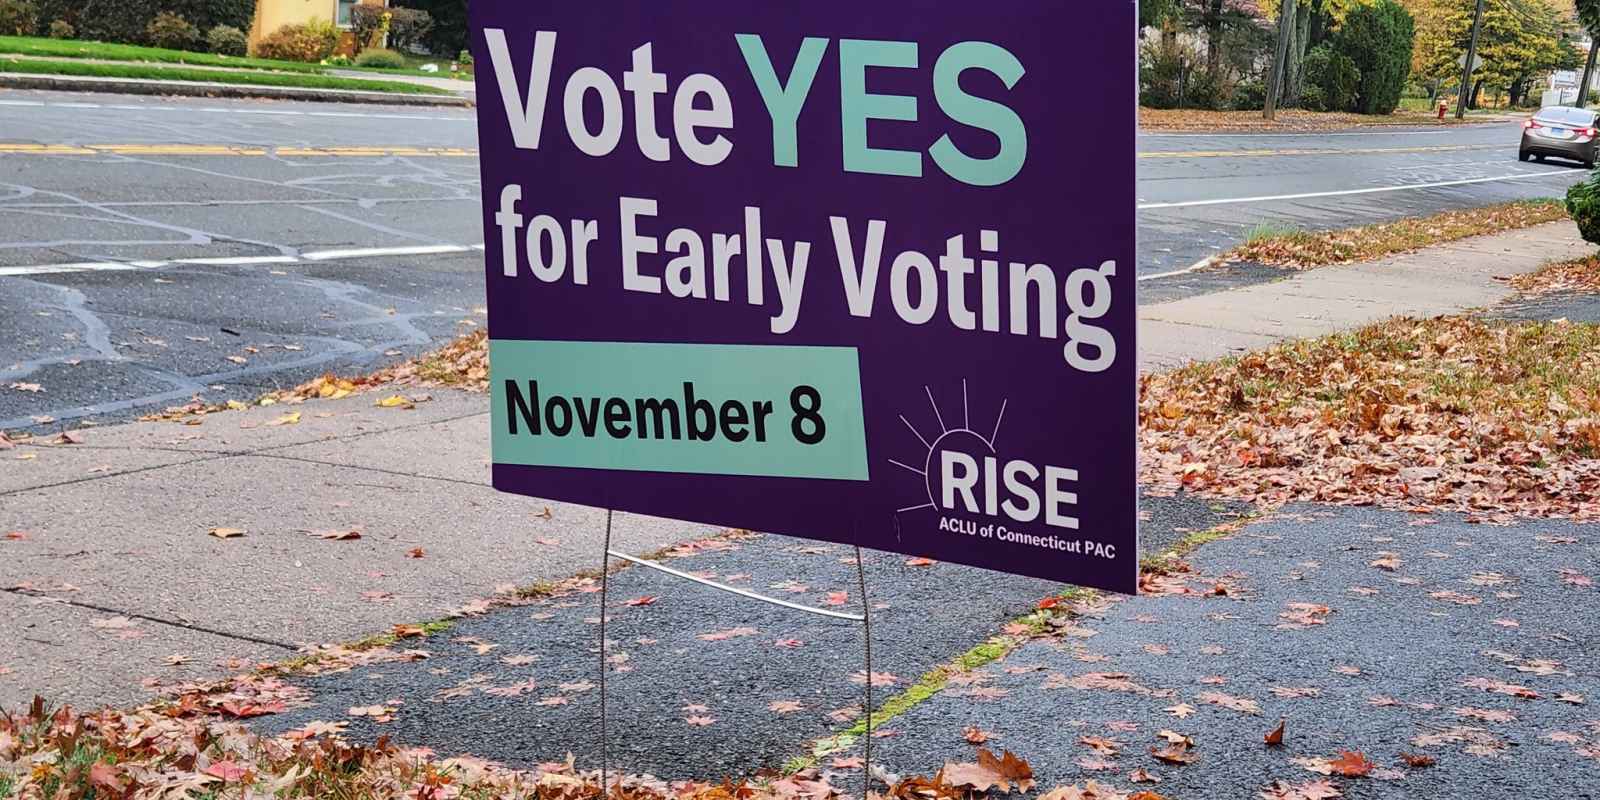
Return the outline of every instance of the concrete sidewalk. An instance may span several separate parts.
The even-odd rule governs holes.
[[[497,494],[490,487],[486,396],[438,390],[413,410],[375,408],[380,393],[206,416],[194,424],[140,423],[83,431],[81,444],[50,444],[48,435],[0,454],[0,615],[13,622],[0,642],[0,707],[12,707],[38,692],[80,704],[128,702],[146,697],[150,683],[220,675],[262,659],[281,660],[303,643],[346,641],[386,631],[394,624],[430,620],[505,585],[557,578],[592,568],[604,514],[595,509]],[[1569,222],[1456,243],[1384,261],[1297,273],[1280,281],[1150,306],[1141,312],[1141,360],[1147,369],[1220,356],[1293,337],[1325,334],[1397,314],[1442,314],[1493,304],[1511,293],[1496,277],[1533,270],[1547,260],[1589,254]],[[623,515],[616,530],[620,549],[638,553],[716,532],[707,526]],[[243,537],[221,539],[208,534],[214,528],[243,529]],[[361,539],[327,539],[320,533],[355,529]],[[293,411],[301,414],[294,424],[272,424]]]
[[[429,621],[508,584],[524,585],[597,567],[594,543],[605,520],[600,510],[499,494],[489,487],[486,398],[481,394],[439,392],[412,411],[374,407],[375,395],[211,415],[198,424],[138,423],[81,432],[82,444],[50,444],[48,436],[0,453],[0,617],[9,621],[0,643],[0,707],[13,708],[38,692],[79,705],[143,700],[152,681],[179,681],[224,674],[259,660],[283,660],[301,644],[348,641],[388,631],[395,623]],[[712,527],[619,514],[614,539],[622,551],[640,553],[716,533]],[[321,533],[359,530],[359,540],[324,539]],[[223,540],[210,534],[213,528],[242,529],[245,535]],[[271,424],[294,411],[301,415],[296,424]]]
[[[1397,316],[1437,316],[1495,305],[1515,293],[1502,278],[1535,270],[1547,262],[1573,259],[1595,254],[1596,246],[1582,241],[1573,222],[1562,221],[1499,234],[1471,238],[1381,260],[1288,273],[1285,279],[1141,307],[1139,335],[1141,367],[1149,371],[1258,349],[1286,339],[1321,336]]]

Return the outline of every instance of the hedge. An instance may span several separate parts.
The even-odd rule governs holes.
[[[143,44],[148,41],[147,28],[159,12],[166,11],[175,14],[204,32],[221,25],[248,30],[253,20],[256,0],[38,0],[41,29],[56,20],[63,20],[73,26],[80,38],[110,42]]]
[[[1351,10],[1334,40],[1334,50],[1350,57],[1360,74],[1356,97],[1356,110],[1365,114],[1390,114],[1398,106],[1410,65],[1414,41],[1414,20],[1406,10],[1393,0],[1379,0],[1374,4],[1357,6]]]

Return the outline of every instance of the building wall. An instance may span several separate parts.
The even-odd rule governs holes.
[[[252,51],[261,39],[284,25],[305,23],[315,19],[330,21],[337,20],[338,0],[257,0],[255,14],[248,39]],[[341,40],[338,52],[347,54],[353,51],[353,39],[347,32]],[[363,5],[387,6],[386,0],[361,0]]]

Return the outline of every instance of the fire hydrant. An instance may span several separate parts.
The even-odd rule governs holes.
[[[1446,118],[1448,104],[1445,99],[1441,98],[1438,103],[1437,118],[1442,121]]]

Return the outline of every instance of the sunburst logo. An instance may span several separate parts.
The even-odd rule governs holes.
[[[1024,459],[1004,459],[997,447],[1008,401],[1003,397],[975,423],[966,378],[961,381],[960,418],[947,417],[930,386],[923,388],[939,432],[921,429],[903,414],[898,417],[925,449],[920,458],[889,459],[891,465],[920,477],[925,496],[920,501],[896,510],[898,514],[930,510],[943,515],[940,529],[980,536],[1010,539],[1019,532],[1006,529],[1005,523],[1043,523],[1051,528],[1077,529],[1080,523],[1075,515],[1079,496],[1074,491],[1079,475],[1075,469],[1053,465],[1040,466]]]

